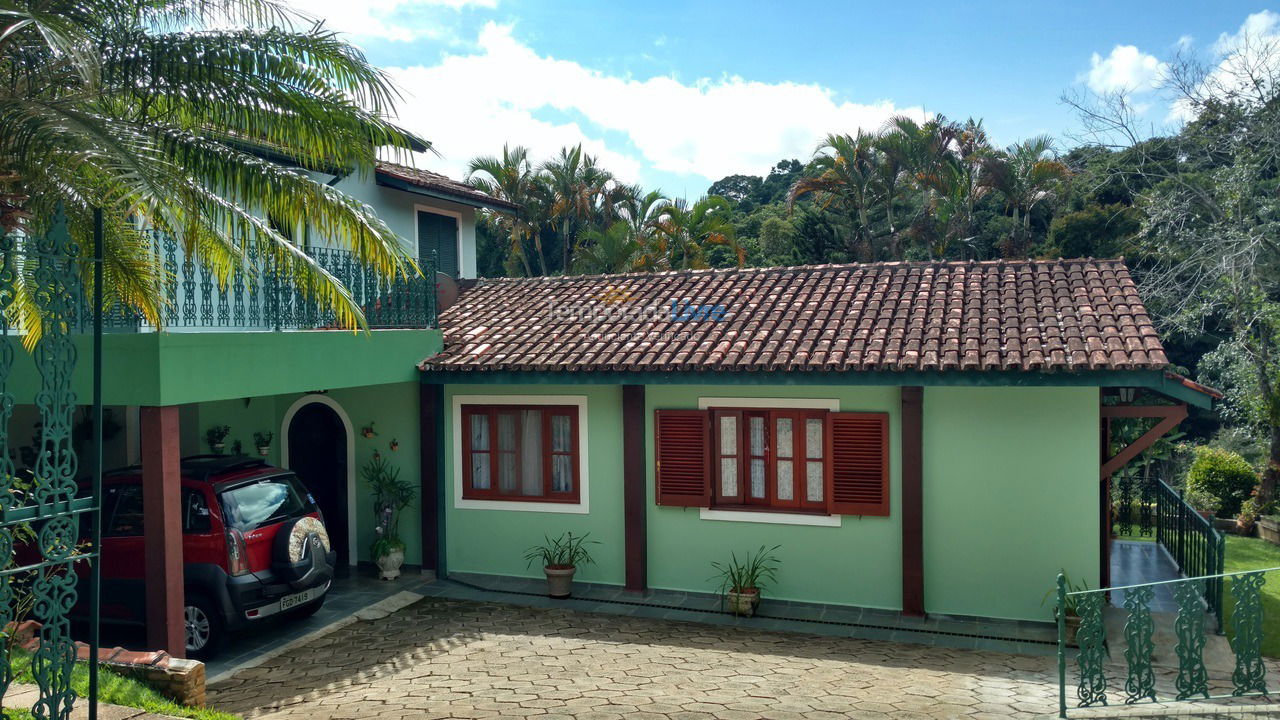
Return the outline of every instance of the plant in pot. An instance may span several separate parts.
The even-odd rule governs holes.
[[[1215,516],[1222,504],[1221,499],[1198,487],[1189,488],[1184,492],[1183,499],[1203,518],[1212,524]]]
[[[412,482],[400,480],[398,468],[393,467],[383,458],[376,456],[362,467],[362,475],[372,491],[376,538],[371,548],[371,554],[383,580],[393,580],[399,577],[404,560],[405,545],[398,534],[399,513],[410,504],[417,492]]]
[[[1067,645],[1071,647],[1077,647],[1077,637],[1081,622],[1079,613],[1078,596],[1074,597],[1068,594],[1065,601],[1065,640]],[[1081,592],[1089,589],[1087,583],[1083,582],[1078,585],[1072,583],[1064,569],[1062,572],[1065,582],[1067,593]],[[1058,609],[1056,605],[1057,588],[1052,588],[1046,594],[1042,602],[1042,606],[1053,597],[1055,603],[1053,618],[1056,624],[1058,617]]]
[[[530,568],[536,561],[542,564],[547,581],[548,595],[553,598],[566,598],[571,595],[572,581],[578,566],[594,563],[587,546],[600,543],[588,539],[589,533],[577,537],[571,532],[567,532],[556,538],[544,537],[544,543],[529,548],[524,556]]]
[[[225,448],[226,439],[230,432],[230,426],[226,425],[215,425],[207,429],[205,439],[211,450],[215,454],[222,454]]]
[[[260,456],[266,457],[269,453],[274,434],[270,431],[254,431],[254,444]]]
[[[733,552],[728,563],[711,562],[716,572],[712,579],[720,581],[719,593],[732,614],[742,616],[752,616],[759,604],[761,592],[769,583],[775,582],[779,561],[774,553],[780,549],[780,545],[766,547],[762,545],[756,552],[748,552],[741,562]]]

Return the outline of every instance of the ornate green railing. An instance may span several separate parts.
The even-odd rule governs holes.
[[[100,392],[100,325],[94,324],[94,403],[93,480],[88,492],[81,492],[78,481],[80,465],[73,442],[73,417],[78,398],[71,385],[79,354],[71,336],[77,330],[77,300],[82,294],[83,259],[59,210],[45,235],[38,237],[0,237],[0,632],[4,633],[5,650],[0,658],[0,699],[13,680],[10,636],[21,622],[32,619],[40,624],[30,662],[39,692],[30,714],[42,720],[68,718],[75,697],[70,683],[77,652],[71,636],[70,612],[80,591],[88,595],[91,654],[97,651],[97,539],[99,531],[101,397]],[[8,426],[17,397],[8,383],[16,362],[29,359],[9,337],[20,286],[26,288],[29,308],[40,316],[42,333],[31,355],[41,381],[33,399],[40,416],[34,466],[19,474],[9,454]],[[101,286],[101,231],[96,226],[92,270],[95,288]],[[96,718],[97,666],[91,664],[89,718]],[[91,583],[79,589],[75,564],[89,563]],[[87,538],[81,533],[82,521],[89,532]],[[22,388],[24,399],[32,388]]]
[[[316,329],[347,329],[331,310],[324,309],[270,258],[250,250],[243,265],[235,270],[227,282],[221,284],[212,269],[185,256],[179,243],[170,236],[151,232],[154,259],[160,270],[166,303],[162,325],[169,331],[250,331]],[[436,318],[435,257],[420,261],[421,275],[390,278],[359,262],[349,250],[314,246],[305,250],[323,269],[341,281],[364,314],[368,327],[375,329],[420,329],[434,327]],[[131,309],[118,307],[106,313],[104,323],[113,330],[151,330],[142,317]]]
[[[1091,590],[1068,591],[1066,576],[1059,574],[1057,582],[1059,717],[1068,717],[1069,665],[1075,665],[1075,708],[1086,708],[1112,704],[1160,703],[1267,695],[1266,668],[1261,655],[1264,621],[1261,593],[1266,573],[1280,568],[1265,569]],[[1212,682],[1205,662],[1206,586],[1216,582],[1220,586],[1229,578],[1233,603],[1231,651],[1235,662],[1228,681]],[[1156,587],[1170,586],[1178,608],[1173,623],[1177,668],[1159,674],[1151,659],[1157,648],[1152,603]],[[1125,614],[1123,664],[1108,665],[1111,656],[1104,615],[1108,593],[1123,592]],[[1072,663],[1068,657],[1067,617],[1072,607],[1080,619],[1076,640],[1079,649]]]
[[[1120,536],[1150,537],[1166,550],[1185,577],[1217,577],[1224,571],[1225,537],[1213,527],[1213,523],[1202,516],[1183,499],[1182,494],[1157,478],[1137,475],[1118,476],[1113,486],[1113,531]],[[1223,583],[1219,578],[1205,582],[1204,598],[1221,629],[1223,609]]]

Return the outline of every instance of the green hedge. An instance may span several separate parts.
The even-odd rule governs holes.
[[[1195,458],[1188,472],[1186,485],[1188,490],[1198,490],[1206,492],[1222,500],[1222,504],[1217,513],[1219,517],[1234,517],[1239,513],[1241,506],[1251,495],[1259,480],[1256,470],[1240,455],[1224,449],[1206,446],[1195,448]]]

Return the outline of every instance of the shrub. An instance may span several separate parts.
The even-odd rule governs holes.
[[[1240,512],[1242,504],[1249,498],[1258,482],[1258,476],[1253,467],[1239,454],[1219,448],[1202,446],[1195,449],[1195,458],[1187,474],[1187,490],[1205,492],[1220,499],[1222,504],[1218,511],[1218,517],[1233,517]]]

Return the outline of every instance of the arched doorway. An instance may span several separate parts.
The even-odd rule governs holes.
[[[354,508],[353,487],[354,475],[351,456],[352,434],[349,421],[336,403],[325,396],[311,396],[300,399],[285,417],[283,457],[286,467],[294,471],[307,487],[323,514],[332,545],[337,553],[337,573],[345,574],[353,560],[351,552],[353,533],[351,522]]]

